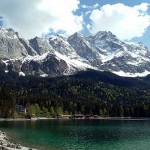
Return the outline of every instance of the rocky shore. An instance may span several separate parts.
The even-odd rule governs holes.
[[[8,137],[7,137],[5,132],[1,132],[0,130],[0,150],[37,150],[29,147],[25,147],[19,144],[13,143],[9,141]]]

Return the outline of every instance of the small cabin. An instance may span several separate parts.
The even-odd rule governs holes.
[[[71,119],[71,115],[58,115],[57,118],[60,119]]]
[[[72,119],[84,119],[84,115],[82,114],[76,114],[72,116]]]
[[[93,115],[94,120],[95,119],[99,119],[101,117],[97,115]]]
[[[87,114],[83,117],[86,119],[91,119],[92,117],[92,115],[91,114]]]

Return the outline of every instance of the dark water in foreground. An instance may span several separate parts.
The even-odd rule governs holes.
[[[46,120],[40,121],[29,121],[7,122],[0,122],[0,130],[5,131],[10,136],[12,141],[16,141],[18,143],[22,143],[25,145],[29,145],[36,148],[47,150],[150,150],[150,120]]]

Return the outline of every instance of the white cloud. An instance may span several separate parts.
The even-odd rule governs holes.
[[[30,38],[36,36],[40,36],[44,33],[48,33],[49,29],[54,31],[55,32],[62,31],[66,34],[71,34],[77,31],[83,30],[82,29],[82,27],[83,17],[81,16],[74,15],[74,12],[78,9],[79,1],[80,0],[1,0],[0,5],[0,14],[4,19],[4,26],[8,28],[8,27],[12,28],[17,31],[23,36],[27,38]]]
[[[99,7],[99,4],[97,2],[94,6],[93,4],[93,8],[95,8]]]
[[[130,40],[135,37],[140,37],[144,34],[146,30],[150,25],[150,15],[147,14],[148,6],[150,6],[146,3],[143,3],[139,5],[133,6],[135,7],[130,7],[120,3],[112,5],[108,4],[103,6],[99,9],[94,9],[91,13],[90,18],[92,22],[92,23],[87,25],[88,28],[91,33],[96,33],[96,32],[104,30],[113,32],[115,34],[120,38],[123,40]]]
[[[84,9],[88,9],[89,7],[90,6],[84,4],[80,6]]]
[[[80,6],[84,9],[94,9],[100,6],[99,5],[97,2],[96,4],[92,5],[86,5],[84,4]]]

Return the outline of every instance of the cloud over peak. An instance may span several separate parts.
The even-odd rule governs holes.
[[[2,16],[4,21],[4,27],[8,28],[12,28],[17,31],[23,36],[27,38],[31,38],[35,36],[40,36],[44,33],[49,33],[47,32],[52,31],[56,33],[60,31],[62,31],[66,34],[71,34],[77,31],[78,31],[82,30],[82,26],[83,18],[84,17],[75,15],[74,12],[78,9],[79,1],[80,0],[23,0],[1,0],[0,5],[0,16]]]
[[[140,37],[144,34],[146,30],[150,25],[150,15],[147,14],[147,12],[149,4],[147,3],[143,3],[139,5],[137,5],[133,7],[127,6],[121,3],[119,3],[117,4],[112,5],[108,4],[103,6],[99,9],[95,9],[91,12],[90,16],[91,22],[92,23],[87,25],[88,28],[91,33],[95,33],[98,31],[103,30],[110,31],[117,35],[120,38],[124,40],[130,40],[135,37]]]

